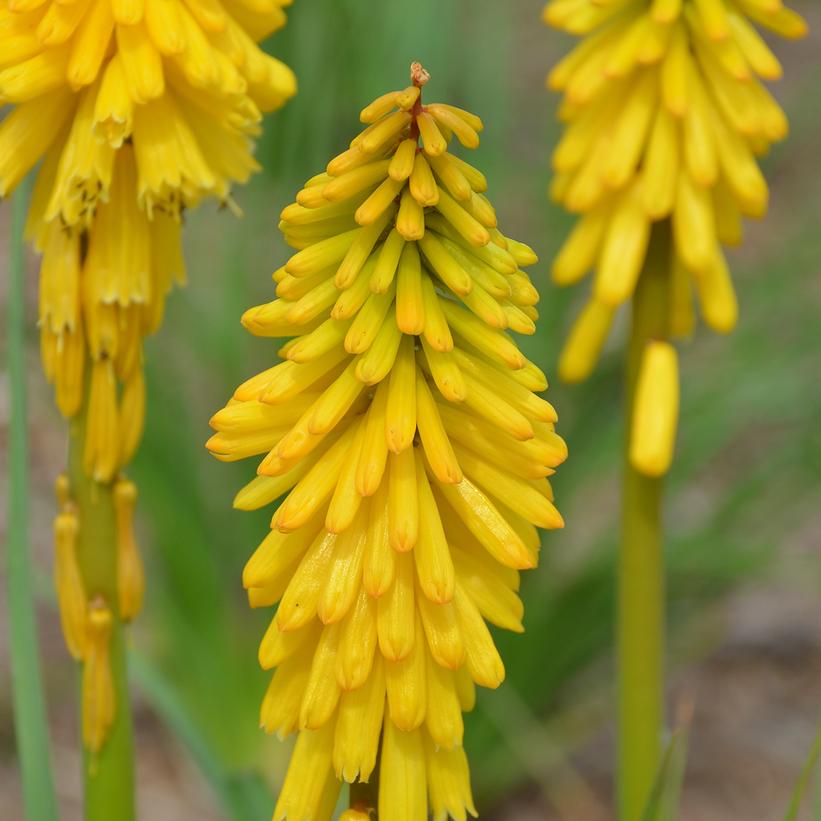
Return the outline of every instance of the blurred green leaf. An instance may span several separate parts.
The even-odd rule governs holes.
[[[25,270],[24,229],[30,189],[30,178],[21,183],[12,200],[8,269],[7,360],[10,413],[8,437],[8,526],[5,561],[12,694],[14,714],[15,740],[20,763],[22,789],[27,816],[38,821],[54,821],[58,818],[55,790],[50,759],[50,743],[40,661],[30,549],[29,510],[30,506],[29,459],[25,341],[27,323],[25,317]]]
[[[686,767],[689,738],[689,721],[685,721],[674,731],[666,747],[653,787],[650,798],[643,814],[642,821],[674,821],[678,816],[680,798]]]
[[[141,691],[179,741],[184,745],[219,798],[220,802],[232,821],[255,821],[268,815],[271,807],[271,796],[258,772],[246,771],[237,772],[227,769],[224,762],[202,733],[197,721],[192,717],[178,690],[165,678],[160,670],[141,654],[133,652],[129,664],[131,673]]]

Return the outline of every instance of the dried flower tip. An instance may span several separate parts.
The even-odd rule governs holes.
[[[410,65],[410,78],[413,85],[422,88],[430,79],[430,73],[424,68],[420,62],[416,61]]]

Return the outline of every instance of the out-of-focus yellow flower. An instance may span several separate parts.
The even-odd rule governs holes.
[[[128,462],[140,438],[144,413],[141,341],[161,320],[164,298],[172,283],[184,279],[180,231],[182,211],[210,195],[229,202],[231,184],[245,181],[257,167],[251,153],[263,111],[277,107],[296,90],[290,69],[260,50],[256,41],[284,24],[283,0],[260,4],[164,1],[114,2],[107,0],[4,0],[0,5],[0,103],[14,106],[0,125],[0,196],[6,195],[41,158],[27,232],[41,254],[40,320],[43,360],[47,376],[55,383],[58,406],[68,418],[83,406],[85,381],[89,380],[89,419],[85,462],[88,473],[99,481],[110,481],[120,466]]]
[[[453,136],[466,148],[478,145],[482,123],[477,116],[448,105],[420,102],[427,74],[414,63],[411,87],[381,96],[361,112],[366,129],[303,188],[281,214],[280,229],[296,253],[273,274],[278,299],[246,311],[242,322],[255,336],[292,338],[278,351],[282,362],[240,384],[229,403],[213,417],[209,450],[224,462],[264,454],[255,478],[236,496],[235,507],[255,510],[285,497],[273,515],[272,528],[244,569],[251,606],[278,606],[258,653],[262,667],[275,670],[260,715],[267,732],[299,734],[274,819],[330,819],[342,782],[371,779],[380,748],[379,817],[398,819],[475,815],[463,742],[462,712],[473,707],[475,685],[497,687],[505,671],[486,623],[521,632],[518,570],[536,566],[540,541],[537,529],[562,527],[547,478],[566,457],[566,445],[554,431],[555,409],[535,393],[548,387],[543,373],[520,352],[509,332],[533,333],[538,294],[522,268],[538,261],[530,248],[500,233],[483,174],[449,151]]]
[[[130,460],[141,438],[145,409],[142,340],[160,325],[167,291],[185,278],[180,236],[184,210],[211,196],[231,205],[231,185],[244,182],[257,167],[252,154],[263,111],[275,109],[296,91],[291,69],[262,51],[256,43],[284,24],[286,0],[224,0],[0,0],[0,106],[9,106],[0,125],[0,196],[6,196],[38,162],[26,234],[42,255],[39,310],[42,361],[64,417],[86,413],[82,431],[84,473],[93,481],[111,485],[116,511],[116,542],[102,548],[117,552],[116,577],[106,598],[94,590],[94,603],[88,606],[76,547],[85,514],[65,481],[58,490],[61,512],[55,524],[56,548],[55,574],[66,641],[72,654],[85,662],[83,679],[84,741],[93,752],[102,748],[115,713],[108,647],[118,617],[129,622],[141,608],[144,584],[142,565],[131,528],[136,488],[118,473]]]
[[[694,320],[692,290],[697,293],[703,320],[716,331],[728,333],[736,323],[739,308],[721,245],[737,245],[742,239],[742,217],[762,217],[767,210],[768,188],[755,159],[788,134],[787,118],[762,81],[779,79],[782,67],[755,26],[792,39],[806,34],[803,18],[778,2],[754,0],[550,0],[544,11],[545,22],[584,39],[548,74],[548,87],[564,94],[559,114],[566,128],[553,154],[552,198],[580,217],[553,263],[553,280],[560,285],[574,284],[593,271],[591,297],[571,331],[560,359],[559,375],[570,382],[585,379],[595,365],[616,309],[631,297],[643,268],[654,223],[669,220],[672,227],[668,325],[671,336],[689,336]]]

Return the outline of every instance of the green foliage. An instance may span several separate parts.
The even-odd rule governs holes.
[[[6,570],[9,643],[16,742],[19,753],[23,799],[28,816],[45,821],[57,821],[57,808],[50,759],[50,746],[43,690],[33,593],[34,587],[30,558],[29,519],[29,461],[26,400],[24,288],[25,272],[23,232],[30,185],[25,180],[13,197],[8,268],[9,280],[6,350],[10,403],[8,474],[8,531],[6,545]]]

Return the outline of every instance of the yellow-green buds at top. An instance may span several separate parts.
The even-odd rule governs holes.
[[[522,268],[538,261],[531,249],[500,232],[483,175],[453,152],[454,139],[469,149],[478,145],[479,117],[451,106],[421,102],[427,72],[415,63],[410,87],[381,96],[361,112],[366,129],[303,188],[281,214],[280,229],[296,252],[274,274],[277,299],[246,311],[242,324],[257,336],[291,338],[279,349],[280,363],[240,384],[229,403],[213,417],[209,450],[224,462],[261,455],[256,477],[234,498],[239,509],[257,509],[283,499],[273,515],[270,531],[245,567],[243,578],[252,606],[278,606],[258,652],[262,667],[275,670],[261,709],[262,728],[283,736],[299,733],[274,819],[330,819],[342,782],[369,781],[380,758],[378,816],[398,821],[475,814],[462,738],[462,712],[473,708],[475,685],[498,687],[505,669],[486,623],[521,632],[523,607],[518,595],[519,571],[537,565],[541,528],[562,527],[548,478],[566,457],[566,446],[554,430],[556,411],[536,393],[548,387],[543,373],[520,352],[510,332],[533,333],[538,294]]]
[[[692,326],[692,289],[696,290],[705,323],[721,333],[733,329],[738,307],[721,245],[737,245],[742,239],[742,218],[764,216],[769,190],[755,159],[788,133],[786,117],[763,83],[781,77],[781,66],[756,27],[790,38],[802,37],[807,27],[801,18],[779,2],[766,3],[750,0],[550,0],[544,11],[545,22],[585,39],[552,69],[547,86],[564,94],[559,115],[566,128],[553,154],[553,198],[580,217],[553,264],[553,277],[558,285],[573,284],[593,270],[591,303],[599,307],[583,310],[563,352],[561,374],[574,381],[589,374],[609,324],[608,314],[631,297],[645,260],[652,224],[667,219],[672,223],[674,267],[678,269],[678,285],[671,290],[670,309],[672,334],[688,334]]]
[[[675,347],[668,342],[650,340],[642,353],[630,428],[629,458],[632,465],[643,474],[650,476],[660,476],[666,473],[671,463],[675,444],[679,399],[678,360]]]

